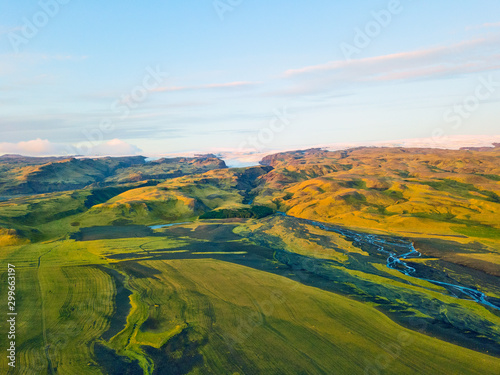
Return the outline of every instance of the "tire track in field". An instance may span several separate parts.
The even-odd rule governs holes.
[[[52,248],[46,252],[38,257],[37,272],[38,287],[39,289],[41,300],[41,312],[42,328],[42,332],[44,344],[44,349],[46,357],[48,364],[48,368],[51,374],[55,375],[50,356],[49,351],[49,347],[47,339],[46,327],[45,318],[45,306],[44,301],[42,284],[40,280],[40,272],[41,258],[46,255],[52,251]]]

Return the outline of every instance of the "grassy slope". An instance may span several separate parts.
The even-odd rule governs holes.
[[[381,356],[387,356],[380,344],[398,347],[404,360],[389,357],[388,373],[426,373],[431,371],[447,373],[451,367],[458,373],[481,373],[498,364],[498,360],[447,344],[442,345],[439,341],[399,327],[379,312],[365,305],[337,295],[302,285],[293,281],[240,266],[211,260],[192,260],[188,261],[158,261],[140,262],[145,266],[159,271],[154,278],[135,279],[131,284],[136,293],[135,306],[128,326],[136,325],[135,330],[125,330],[124,335],[132,338],[127,350],[138,351],[140,346],[149,345],[158,348],[170,337],[185,333],[194,346],[190,348],[182,347],[170,355],[179,361],[179,366],[199,366],[193,373],[254,373],[258,372],[287,374],[304,373],[361,373]],[[147,320],[155,320],[154,328],[140,330]],[[420,359],[429,357],[440,359],[434,363]],[[195,359],[197,351],[203,354],[204,361]],[[118,337],[114,340],[122,345],[126,339]],[[156,368],[161,373],[169,367],[165,362],[165,367]]]
[[[211,154],[193,158],[182,158],[162,159],[157,161],[145,162],[145,157],[140,156],[134,157],[112,157],[89,159],[25,158],[21,157],[12,159],[0,157],[0,198],[18,195],[24,195],[46,193],[76,189],[80,189],[93,184],[99,184],[112,185],[156,179],[163,179],[195,173],[200,173],[215,169],[226,167],[224,162]]]
[[[380,368],[383,364],[386,373],[450,373],[450,369],[462,374],[485,374],[500,363],[498,359],[449,344],[402,328],[370,306],[275,275],[234,264],[209,259],[200,260],[142,261],[137,262],[144,274],[129,271],[127,286],[133,291],[132,306],[125,329],[105,344],[121,354],[136,359],[146,368],[153,369],[151,358],[156,358],[156,373],[165,373],[166,369],[176,368],[181,373],[330,373],[334,372],[361,373],[368,367]],[[19,368],[26,374],[45,373],[49,359],[59,373],[101,373],[93,357],[91,343],[107,329],[113,310],[114,286],[110,277],[92,264],[105,264],[104,255],[133,251],[146,244],[148,250],[167,247],[174,249],[180,245],[167,238],[150,237],[137,239],[81,242],[67,241],[31,245],[12,249],[6,259],[17,265],[21,300],[18,307],[20,314],[18,346]],[[114,267],[127,271],[129,266],[122,267],[115,260]],[[0,301],[0,309],[5,310],[5,301]],[[5,369],[5,359],[1,358],[0,366]],[[6,340],[2,334],[0,345],[4,346]],[[160,352],[168,351],[160,361]],[[47,354],[42,348],[49,345]]]
[[[333,222],[348,222],[352,225],[372,228],[387,228],[394,230],[432,232],[444,234],[457,234],[457,228],[485,227],[491,229],[491,238],[498,238],[498,233],[493,230],[500,228],[500,217],[495,214],[500,208],[500,181],[492,177],[500,175],[499,161],[500,151],[480,152],[461,151],[380,149],[362,149],[351,151],[345,158],[338,153],[315,153],[304,155],[286,154],[280,159],[273,161],[274,170],[264,177],[268,186],[278,189],[286,189],[276,203],[280,203],[290,214]],[[269,202],[280,194],[266,197],[261,195],[260,200]],[[288,182],[284,176],[296,174],[292,182]],[[334,172],[327,171],[326,167],[336,168]],[[479,237],[485,233],[474,233]]]
[[[53,242],[27,245],[19,248],[10,248],[6,253],[2,252],[3,262],[10,262],[16,266],[16,299],[17,325],[16,344],[18,352],[18,369],[20,374],[41,374],[47,372],[48,360],[59,373],[87,373],[88,363],[91,359],[89,343],[103,331],[113,310],[113,285],[110,278],[104,272],[87,265],[99,263],[100,259],[66,241]],[[1,310],[7,311],[5,298],[0,302]],[[0,368],[8,368],[3,357]],[[5,336],[2,340],[2,345],[6,345]],[[2,271],[2,279],[7,275]]]
[[[314,156],[303,165],[291,162],[257,178],[267,185],[241,184],[242,170],[223,170],[169,180],[157,186],[132,189],[86,211],[85,202],[90,192],[85,190],[18,199],[0,204],[0,226],[13,229],[1,231],[4,243],[0,252],[1,262],[11,261],[19,267],[19,311],[23,312],[18,344],[21,373],[44,373],[49,360],[59,373],[100,373],[92,345],[107,329],[117,306],[112,303],[117,290],[111,276],[95,265],[113,266],[126,276],[133,306],[124,331],[102,344],[152,370],[152,357],[157,365],[200,373],[213,369],[214,373],[297,373],[298,368],[307,373],[329,373],[339,365],[355,374],[373,365],[390,373],[433,373],[489,373],[500,364],[498,359],[408,331],[394,323],[370,306],[272,274],[213,259],[177,260],[150,260],[154,250],[174,252],[193,242],[191,237],[156,236],[80,242],[69,240],[67,234],[83,227],[106,225],[124,219],[136,224],[151,224],[194,219],[198,212],[225,207],[241,207],[245,193],[259,194],[254,201],[283,209],[301,216],[377,230],[401,231],[422,241],[422,247],[441,258],[444,252],[451,262],[481,261],[490,266],[496,262],[490,253],[498,253],[497,227],[498,211],[495,195],[498,190],[496,154],[481,165],[472,160],[461,163],[456,155],[438,155],[429,168],[423,160],[430,155],[388,155],[384,161],[370,150],[361,150],[345,157],[341,155]],[[326,240],[321,233],[309,227],[306,234],[293,235],[275,224],[262,229],[265,235],[277,237],[288,249],[304,255],[331,259],[349,266],[353,256],[366,257],[365,252],[336,235]],[[498,329],[498,323],[488,310],[478,305],[441,296],[439,288],[417,282],[411,287],[402,275],[389,272],[373,259],[374,272],[341,267],[348,276],[396,293],[418,291],[431,301],[438,299],[490,319]],[[398,345],[401,352],[388,357],[379,344]],[[132,260],[149,271],[143,276],[126,265]],[[425,241],[427,237],[455,242],[440,243],[438,250]],[[477,251],[471,239],[481,242],[490,252]],[[496,293],[495,285],[482,284],[491,292]],[[0,334],[0,346],[5,346],[5,334]],[[244,235],[250,228],[243,226],[238,230]],[[0,301],[0,311],[5,311],[5,299]],[[38,242],[24,245],[25,237]],[[111,258],[116,254],[129,254],[122,258]],[[450,234],[473,237],[445,237]],[[470,246],[456,250],[456,244]],[[160,356],[161,350],[168,350],[169,354]],[[7,277],[2,268],[0,278]]]
[[[177,177],[197,173],[202,173],[214,169],[225,168],[225,163],[221,160],[212,155],[207,157],[187,158],[181,158],[161,159],[157,161],[149,162],[145,165],[133,166],[117,169],[113,175],[106,178],[106,183],[126,183],[132,181],[143,181],[149,179],[161,179]]]
[[[163,223],[190,220],[205,212],[216,209],[232,209],[250,206],[243,204],[245,187],[241,187],[241,176],[245,171],[238,169],[229,170],[225,169],[218,169],[201,174],[197,174],[170,179],[155,186],[132,189],[113,198],[106,202],[93,207],[78,220],[82,226],[89,226],[93,223],[110,224],[115,220],[126,219],[131,223],[140,224],[148,224]]]
[[[262,177],[255,203],[269,205],[294,216],[334,223],[364,230],[391,233],[416,239],[423,238],[452,241],[461,244],[467,244],[474,248],[473,242],[479,242],[488,248],[493,257],[482,255],[480,261],[466,252],[459,253],[447,251],[442,254],[450,261],[494,273],[500,248],[500,148],[480,152],[426,149],[362,148],[343,152],[328,152],[315,150],[278,154],[270,157],[265,161],[276,169]]]
[[[492,338],[494,346],[500,344],[500,319],[495,312],[468,300],[453,298],[444,288],[426,281],[407,276],[395,270],[388,269],[386,265],[386,257],[369,248],[362,250],[338,235],[319,230],[311,225],[299,224],[289,218],[273,217],[258,222],[244,225],[239,229],[240,234],[264,245],[309,257],[303,259],[289,255],[277,258],[318,275],[326,276],[330,280],[337,290],[380,307],[384,312],[391,313],[403,323],[408,324],[408,318],[415,314],[433,320],[435,334],[438,330],[437,322],[463,330],[463,321],[467,319],[470,332],[475,331],[477,335]],[[472,270],[462,269],[458,270],[436,259],[424,257],[418,260],[423,264],[434,263],[433,270],[443,270],[454,278],[454,282],[473,286],[493,297],[500,297],[500,290],[496,277]],[[310,261],[311,258],[332,260],[326,263]]]

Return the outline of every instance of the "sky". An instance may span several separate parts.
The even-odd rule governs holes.
[[[66,0],[14,1],[0,0],[0,153],[18,153],[28,155],[117,155],[140,154],[150,156],[203,152],[250,156],[280,150],[305,148],[320,145],[371,144],[390,141],[403,144],[417,138],[420,143],[454,147],[467,141],[498,139],[500,110],[500,1],[440,0],[333,1],[329,0],[196,0],[128,1]]]

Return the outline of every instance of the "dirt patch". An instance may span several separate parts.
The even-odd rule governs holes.
[[[125,328],[128,314],[129,314],[131,307],[129,297],[132,293],[127,289],[125,288],[124,283],[125,277],[115,270],[107,268],[103,266],[95,266],[97,268],[111,276],[115,285],[116,291],[114,304],[115,310],[112,317],[110,319],[110,325],[107,331],[103,333],[101,337],[105,340],[109,340]]]
[[[152,332],[156,332],[161,326],[164,321],[150,316],[141,326],[140,329],[143,332],[148,332],[146,331]]]
[[[500,277],[500,266],[492,262],[488,262],[487,260],[475,259],[473,256],[469,257],[467,255],[457,254],[453,259],[454,263],[468,267],[477,270],[483,271],[491,275],[495,276]],[[448,261],[449,259],[444,258]]]
[[[190,326],[172,338],[164,345],[159,349],[148,346],[141,346],[146,354],[153,359],[155,365],[153,374],[165,374],[178,375],[190,373],[196,367],[202,366],[204,362],[203,355],[199,352],[200,348],[208,342],[207,338],[196,333]]]
[[[107,239],[115,239],[126,238],[143,237],[154,236],[156,235],[151,228],[146,226],[134,225],[129,226],[98,226],[81,228],[78,232],[72,234],[70,238],[79,241],[89,241]]]
[[[131,362],[129,358],[123,356],[119,356],[114,350],[110,349],[105,346],[95,342],[94,349],[94,355],[96,360],[100,366],[104,369],[104,373],[111,375],[143,375],[143,370],[139,365],[137,360]]]
[[[156,278],[155,274],[156,275],[161,274],[161,272],[153,268],[148,267],[133,261],[126,261],[118,263],[118,267],[126,273],[131,276],[135,278]],[[136,255],[144,256],[144,254],[142,253]],[[130,254],[131,257],[135,254]]]
[[[147,260],[153,260],[208,259],[216,259],[248,266],[260,269],[265,263],[272,260],[274,251],[266,247],[242,242],[219,243],[205,242],[196,242],[179,248],[150,251]],[[135,277],[154,277],[155,271],[143,266],[133,261],[125,261],[118,264],[126,272]],[[144,253],[138,253],[117,254],[107,257],[114,260],[125,259],[144,258]],[[172,252],[179,250],[183,252]],[[234,254],[240,252],[245,254]]]
[[[438,239],[430,239],[414,238],[412,240],[416,249],[421,252],[428,256],[435,257],[439,257],[443,255],[443,253],[479,253],[477,252],[487,253],[489,252],[487,248],[478,242],[474,242],[466,244],[450,241]]]
[[[500,268],[497,264],[491,263],[485,260],[476,259],[472,258],[474,254],[490,254],[490,251],[483,245],[477,242],[463,244],[451,241],[432,239],[414,239],[414,245],[416,249],[427,256],[438,258],[444,261],[464,266],[470,269],[481,271],[487,274],[495,276],[500,276]],[[471,257],[466,256],[471,253]]]
[[[235,225],[210,224],[208,225],[201,225],[194,229],[177,226],[178,227],[171,227],[168,232],[171,234],[182,237],[189,237],[195,239],[202,239],[215,242],[222,241],[232,241],[241,239],[242,238],[233,233],[233,229],[237,226]]]

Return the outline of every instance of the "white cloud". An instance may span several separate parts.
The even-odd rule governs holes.
[[[364,82],[399,81],[421,79],[431,79],[472,73],[483,72],[500,69],[498,44],[500,43],[500,34],[480,38],[472,39],[449,45],[436,46],[429,48],[358,59],[346,60],[337,60],[285,71],[282,77],[291,79],[295,85],[287,90],[291,93],[315,93],[355,83]]]
[[[19,154],[27,156],[66,156],[78,154],[86,157],[99,156],[129,156],[143,154],[141,149],[120,139],[115,139],[102,143],[91,148],[79,147],[77,146],[72,148],[62,144],[51,143],[47,140],[37,139],[31,141],[15,143],[0,143],[0,153]],[[422,138],[404,139],[389,141],[357,142],[351,142],[328,144],[321,144],[305,147],[306,148],[322,148],[328,150],[342,150],[350,148],[365,146],[384,147],[427,148],[458,149],[462,147],[491,147],[493,143],[500,143],[500,135],[454,135],[437,139],[431,138]],[[185,152],[167,153],[159,155],[144,154],[148,157],[192,157],[196,154],[214,153],[224,160],[229,167],[242,167],[259,165],[259,161],[265,156],[281,152],[292,151],[292,149],[288,148],[260,151],[249,149],[213,149]],[[68,154],[68,150],[75,151]]]
[[[228,167],[243,167],[259,165],[259,162],[264,156],[279,152],[281,152],[277,150],[269,151],[256,151],[252,149],[245,150],[245,149],[223,149],[213,152],[225,161]]]
[[[37,139],[23,142],[13,143],[4,142],[0,144],[0,154],[18,154],[26,156],[72,156],[76,155],[89,156],[121,156],[138,155],[142,150],[135,146],[119,139],[115,139],[95,145],[88,143],[83,143],[75,145],[69,145],[58,143],[53,143],[46,139],[41,139]]]
[[[389,141],[359,142],[357,143],[339,143],[317,146],[330,150],[339,150],[363,146],[388,147],[422,148],[459,149],[463,147],[491,147],[495,143],[500,143],[500,135],[451,135],[437,138],[420,138],[404,139]]]
[[[347,70],[352,73],[364,72],[363,77],[372,75],[377,76],[382,73],[387,73],[396,69],[400,71],[411,70],[415,68],[420,69],[431,66],[444,66],[449,64],[454,74],[455,72],[454,68],[457,63],[461,65],[465,62],[469,62],[470,57],[480,50],[486,49],[490,53],[486,55],[482,54],[480,60],[486,60],[491,63],[493,63],[490,58],[499,53],[497,48],[490,49],[490,47],[496,47],[500,39],[500,35],[487,38],[479,38],[460,42],[452,45],[432,47],[430,48],[359,59],[347,60],[339,60],[317,65],[309,66],[298,69],[290,69],[285,72],[285,76],[295,76],[314,73],[323,73],[343,71]]]
[[[452,135],[454,136],[443,137],[438,139],[430,138],[424,138],[404,139],[389,141],[359,142],[349,142],[329,144],[317,144],[319,145],[303,148],[320,148],[333,151],[365,146],[382,147],[428,148],[453,149],[459,149],[463,147],[491,147],[493,143],[500,143],[500,135]],[[229,167],[239,167],[259,165],[259,161],[265,156],[281,152],[293,151],[289,148],[278,150],[271,150],[259,152],[252,150],[229,149],[211,150],[224,160]]]
[[[157,92],[169,92],[188,91],[203,90],[226,89],[237,89],[250,87],[254,86],[259,83],[257,82],[238,81],[234,82],[220,83],[194,86],[181,86],[161,87],[151,90]]]
[[[495,22],[497,23],[486,23],[479,25],[475,25],[466,27],[466,30],[482,29],[489,28],[495,28],[500,27],[500,22]]]
[[[82,55],[76,55],[52,54],[23,52],[17,53],[9,52],[11,53],[4,53],[0,54],[0,77],[8,77],[16,73],[17,76],[22,76],[22,74],[30,74],[34,66],[54,61],[77,62],[85,60],[89,57],[88,56]]]
[[[136,146],[119,139],[114,139],[109,141],[95,146],[89,150],[87,154],[90,156],[124,156],[137,155],[143,151]]]
[[[60,145],[54,144],[47,140],[43,140],[39,138],[34,140],[26,141],[15,143],[10,143],[6,142],[0,143],[0,154],[21,154],[27,156],[57,155],[61,153],[62,149]]]

